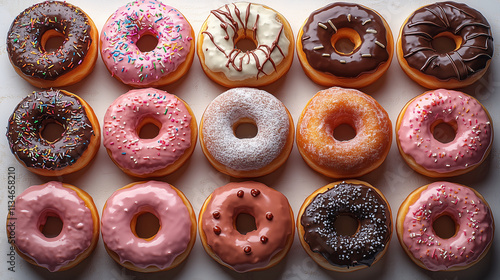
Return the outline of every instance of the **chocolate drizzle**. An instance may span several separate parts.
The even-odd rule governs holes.
[[[378,254],[384,250],[391,236],[392,228],[390,209],[383,199],[378,193],[367,186],[342,182],[331,189],[317,195],[306,208],[301,218],[301,223],[305,230],[304,239],[309,245],[312,251],[319,253],[332,265],[340,267],[348,267],[362,265],[370,266],[375,260]],[[339,235],[335,229],[334,224],[338,216],[344,214],[350,215],[360,222],[358,231],[352,236]]]
[[[82,63],[89,50],[92,40],[90,36],[91,28],[88,17],[79,8],[64,2],[53,2],[45,2],[29,7],[16,17],[11,26],[8,32],[7,43],[7,50],[11,61],[13,65],[21,70],[25,75],[47,80],[54,80],[65,73],[69,72]],[[64,35],[64,42],[60,48],[52,52],[47,52],[43,49],[42,42],[42,37],[48,30],[54,30]]]
[[[490,26],[482,14],[466,5],[453,2],[440,2],[419,8],[410,16],[402,30],[401,42],[403,55],[409,66],[418,70],[423,73],[437,78],[441,80],[455,79],[462,81],[479,71],[486,68],[488,62],[492,57],[494,49]],[[449,32],[462,38],[462,44],[455,50],[445,53],[439,53],[432,47],[432,39],[444,32]]]
[[[302,44],[302,48],[311,67],[319,71],[329,73],[335,76],[341,77],[354,78],[366,73],[372,73],[376,71],[380,65],[388,61],[390,55],[386,47],[389,43],[387,39],[387,32],[384,24],[384,20],[376,13],[360,5],[347,3],[338,2],[326,6],[312,13],[306,22],[303,27],[303,34],[301,38]],[[361,37],[361,45],[350,54],[344,54],[337,52],[331,42],[331,38],[342,28],[347,28],[355,30]]]
[[[11,150],[26,166],[30,168],[54,170],[60,170],[75,163],[82,155],[86,150],[89,145],[91,138],[94,134],[94,130],[82,104],[77,98],[62,91],[56,90],[47,90],[49,91],[34,92],[21,101],[9,119],[9,124],[7,130],[7,136]],[[44,126],[49,122],[53,122],[61,124],[65,130],[60,139],[53,142],[49,142],[41,137],[41,132]]]
[[[252,3],[249,3],[245,11],[245,17],[242,19],[242,14],[235,2],[232,4],[236,18],[231,13],[231,8],[228,4],[216,10],[212,10],[211,13],[213,15],[221,22],[220,25],[225,31],[226,35],[224,39],[236,42],[240,39],[245,38],[246,35],[240,35],[245,34],[249,29],[253,34],[253,40],[260,44],[253,50],[249,50],[244,52],[238,48],[234,48],[228,52],[216,43],[215,42],[213,34],[207,31],[203,31],[202,34],[207,35],[218,50],[226,56],[227,60],[225,67],[234,69],[239,72],[243,71],[243,65],[244,63],[248,64],[252,58],[254,60],[258,71],[256,76],[257,80],[260,74],[267,75],[269,74],[264,72],[264,66],[267,62],[271,63],[275,71],[277,70],[275,61],[271,57],[274,51],[278,50],[282,57],[285,57],[284,52],[278,44],[280,38],[283,33],[283,24],[273,42],[269,45],[259,43],[256,35],[260,16],[257,13],[255,22],[252,27],[248,25],[248,20],[250,15],[250,11]],[[259,57],[256,53],[258,52],[263,53],[265,57],[264,61],[260,61]],[[228,28],[232,29],[233,35],[228,32]],[[239,56],[242,52],[244,56]]]

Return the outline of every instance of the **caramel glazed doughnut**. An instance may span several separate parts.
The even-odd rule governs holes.
[[[401,67],[409,77],[421,85],[428,88],[445,88],[449,89],[463,87],[472,84],[481,78],[488,68],[494,52],[494,45],[490,25],[481,13],[467,5],[453,2],[440,2],[425,6],[417,10],[409,17],[401,28],[397,45],[397,56]],[[455,41],[456,48],[450,52],[444,53],[437,52],[432,45],[432,40],[445,36]]]
[[[209,78],[223,86],[230,87],[240,87],[244,86],[255,87],[263,86],[274,82],[286,73],[292,64],[294,48],[293,32],[288,22],[281,14],[266,6],[252,3],[239,2],[226,5],[216,10],[212,10],[210,15],[201,28],[197,43],[197,52],[202,67],[205,73]],[[241,39],[248,39],[253,41],[257,47],[253,50],[242,51],[234,46]]]
[[[84,191],[72,185],[52,181],[45,184],[32,186],[28,188],[15,199],[15,207],[10,208],[7,220],[7,232],[9,241],[21,257],[31,264],[45,268],[52,272],[70,269],[80,263],[92,253],[98,243],[99,235],[99,215],[91,196]],[[43,231],[49,217],[58,217],[63,224],[60,234],[54,237],[46,237]]]
[[[319,92],[311,98],[302,112],[297,124],[296,139],[298,149],[305,162],[316,171],[326,176],[337,178],[359,177],[372,171],[382,164],[389,152],[392,140],[392,124],[387,113],[375,99],[357,90],[334,87]],[[356,133],[355,137],[346,141],[337,140],[334,136],[334,130],[341,124],[346,124],[352,127]]]
[[[308,18],[299,31],[297,39],[297,55],[304,71],[314,82],[324,86],[340,86],[354,88],[364,87],[374,82],[384,74],[391,64],[393,53],[393,37],[389,26],[382,16],[375,11],[361,5],[341,2],[335,2],[315,11]],[[341,39],[347,39],[355,45],[351,53],[345,53],[340,50],[336,49],[336,43]]]
[[[76,83],[92,72],[98,55],[98,32],[91,18],[79,8],[68,3],[56,1],[46,1],[27,8],[15,18],[8,32],[7,43],[7,50],[11,64],[19,75],[34,86],[42,88],[46,88],[67,86]],[[63,43],[57,50],[48,52],[45,48],[47,40],[53,37],[64,37]]]
[[[89,104],[79,97],[64,90],[47,90],[30,94],[20,102],[10,117],[6,135],[12,152],[21,164],[30,171],[43,176],[60,176],[78,171],[86,166],[94,157],[100,146],[100,127],[97,118]],[[64,131],[60,137],[52,142],[42,137],[42,132],[49,123],[57,123],[63,127]]]
[[[378,190],[366,182],[355,180],[349,180],[329,184],[313,192],[304,202],[298,214],[297,221],[297,226],[299,238],[304,249],[313,260],[325,269],[342,272],[354,271],[368,267],[380,260],[387,250],[392,234],[392,215],[390,206],[383,194]],[[358,228],[352,236],[342,235],[337,232],[334,223],[340,215],[349,215],[358,221]]]

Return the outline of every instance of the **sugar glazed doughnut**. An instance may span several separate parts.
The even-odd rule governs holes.
[[[193,113],[187,103],[176,96],[160,90],[149,88],[129,91],[116,99],[107,110],[104,117],[103,134],[103,143],[107,150],[108,154],[115,164],[127,174],[138,177],[156,177],[168,175],[178,169],[190,158],[197,141],[197,124]],[[146,124],[153,124],[159,128],[159,134],[151,139],[143,139],[139,137],[139,133]]]
[[[100,39],[101,58],[112,76],[125,84],[136,87],[160,87],[174,82],[181,78],[191,67],[195,52],[194,31],[188,21],[179,11],[156,0],[132,1],[117,10],[107,21],[103,27]],[[155,36],[158,42],[152,51],[141,51],[136,43],[145,35]]]
[[[198,224],[200,237],[205,250],[217,262],[240,273],[266,269],[279,263],[287,254],[293,242],[294,234],[294,216],[287,199],[283,194],[259,182],[244,182],[236,183],[232,182],[215,190],[206,200],[201,209]],[[242,234],[236,228],[236,218],[242,213],[255,217],[256,230]]]
[[[34,86],[44,88],[68,86],[81,80],[92,72],[98,55],[98,32],[91,18],[79,8],[66,2],[52,1],[46,1],[27,8],[15,18],[8,32],[7,41],[7,50],[11,64],[19,75]],[[45,50],[47,41],[54,37],[63,37],[64,41],[60,47],[54,51]]]
[[[433,91],[429,91],[409,101],[399,115],[396,125],[397,144],[401,155],[411,168],[424,175],[432,177],[444,177],[461,175],[470,171],[479,166],[487,157],[491,149],[493,141],[493,127],[491,118],[485,108],[474,98],[464,93],[450,90],[439,89]],[[436,139],[433,135],[437,125],[445,123],[451,126],[455,131],[455,137],[451,142],[443,143]]]
[[[313,192],[304,202],[299,212],[297,220],[298,235],[303,247],[312,259],[322,267],[329,270],[344,272],[354,271],[372,266],[383,257],[386,251],[392,235],[392,215],[390,206],[382,193],[366,182],[355,180],[349,180],[329,184]],[[353,236],[339,234],[333,225],[340,215],[349,215],[358,221],[358,227]]]
[[[7,232],[9,241],[21,257],[31,264],[45,268],[52,272],[66,270],[75,266],[89,256],[96,247],[99,237],[99,216],[92,198],[84,191],[74,186],[54,181],[45,184],[32,186],[28,188],[15,199],[15,206],[9,209],[7,221]],[[61,220],[63,225],[60,233],[54,237],[46,237],[42,231],[49,217],[55,217]]]
[[[184,261],[188,256],[196,240],[196,218],[190,203],[182,192],[167,183],[156,181],[132,183],[114,192],[111,197],[107,200],[103,210],[101,231],[104,244],[109,255],[119,264],[134,271],[149,272],[164,271],[175,267]],[[137,236],[136,227],[138,217],[145,213],[151,213],[159,219],[159,231],[153,236],[146,239]]]
[[[439,2],[422,7],[409,16],[401,28],[397,45],[397,54],[400,66],[409,77],[424,87],[433,89],[440,88],[455,88],[464,87],[473,83],[480,79],[489,67],[494,51],[494,45],[490,25],[481,13],[465,4],[450,2]],[[439,53],[432,45],[433,40],[440,37],[447,37],[455,42],[456,48],[446,53]]]
[[[94,157],[100,146],[100,127],[97,118],[89,104],[81,98],[67,91],[50,89],[46,91],[34,92],[30,94],[19,103],[10,117],[6,135],[12,152],[23,166],[32,172],[45,176],[60,176],[75,172],[87,166]],[[52,141],[46,139],[41,135],[46,126],[55,123],[63,127],[64,131],[59,138]]]
[[[394,50],[393,36],[389,26],[382,16],[375,11],[359,4],[336,2],[314,11],[305,22],[298,33],[297,42],[297,55],[304,71],[315,83],[325,86],[338,86],[360,88],[368,85],[379,79],[386,71],[391,63]],[[343,39],[347,39],[354,45],[352,51],[347,53],[341,49],[337,49],[336,43]]]
[[[398,213],[396,229],[398,238],[404,250],[413,261],[422,268],[432,271],[454,271],[466,269],[478,262],[485,256],[491,245],[494,233],[494,222],[490,207],[481,195],[473,189],[462,185],[448,182],[435,182],[419,188],[411,193],[402,204]],[[455,235],[447,239],[442,238],[436,234],[433,225],[436,220],[443,215],[451,217],[455,224]]]
[[[283,103],[271,94],[262,90],[247,88],[233,88],[220,95],[209,104],[204,113],[200,125],[200,142],[203,151],[210,163],[221,172],[236,177],[259,177],[273,172],[287,160],[293,146],[294,130],[293,119]],[[252,138],[238,138],[235,134],[236,127],[243,123],[251,123],[257,126],[257,135]]]
[[[386,111],[371,97],[357,90],[334,87],[319,92],[311,98],[302,112],[297,124],[297,147],[304,161],[312,168],[323,175],[336,178],[358,177],[370,172],[380,166],[388,154],[392,140],[392,124]],[[341,124],[346,124],[352,127],[356,134],[354,138],[344,141],[337,140],[334,136],[334,130]]]
[[[293,59],[294,47],[293,32],[287,20],[278,12],[264,5],[244,2],[239,2],[225,5],[216,10],[212,10],[210,15],[202,26],[198,37],[197,50],[201,65],[208,77],[222,86],[231,87],[240,87],[244,86],[255,87],[263,86],[272,83],[288,72]],[[257,47],[253,50],[243,51],[237,48],[236,44],[243,39],[252,40]]]

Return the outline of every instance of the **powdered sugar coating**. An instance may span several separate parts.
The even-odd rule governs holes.
[[[207,108],[203,116],[201,133],[204,141],[205,148],[216,161],[232,169],[242,171],[257,170],[268,165],[280,155],[284,148],[289,135],[290,123],[287,111],[282,102],[266,91],[249,88],[234,88],[225,92],[212,101]],[[235,135],[233,127],[238,121],[245,118],[253,120],[258,130],[257,135],[252,138],[239,139]]]

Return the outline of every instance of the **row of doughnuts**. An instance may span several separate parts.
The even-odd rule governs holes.
[[[357,90],[334,87],[320,91],[307,103],[298,120],[296,134],[297,147],[305,162],[316,171],[332,178],[355,178],[371,172],[383,163],[390,149],[392,141],[392,124],[386,111],[371,97]],[[400,113],[396,125],[397,144],[401,155],[413,170],[430,177],[458,176],[478,167],[488,156],[493,142],[493,124],[487,110],[473,97],[457,91],[440,89],[426,92],[409,101]],[[199,126],[201,147],[209,162],[220,172],[239,178],[259,177],[273,172],[286,161],[292,149],[295,131],[292,117],[283,103],[268,92],[252,88],[233,88],[216,97],[206,108]],[[176,96],[154,88],[131,90],[116,99],[109,107],[104,117],[102,132],[103,143],[112,161],[127,174],[141,178],[165,176],[175,171],[189,159],[194,150],[198,136],[198,127],[195,117],[188,104]],[[7,135],[11,151],[24,166],[36,174],[47,176],[60,176],[79,170],[88,165],[99,149],[101,133],[99,123],[91,107],[81,98],[65,90],[52,90],[31,93],[17,106],[9,119]],[[443,143],[433,135],[438,125],[444,123],[452,126],[455,132],[452,142]],[[43,137],[44,128],[51,123],[57,123],[64,127],[64,132],[54,141]],[[344,123],[354,128],[355,136],[347,141],[336,139],[334,131]],[[252,138],[239,138],[236,134],[237,128],[244,123],[254,124],[258,130]],[[159,130],[157,135],[149,139],[140,136],[141,129],[148,124],[155,125]]]
[[[15,207],[9,210],[7,221],[16,220],[16,227],[7,230],[8,236],[20,256],[29,262],[52,271],[62,271],[73,267],[89,256],[97,245],[100,231],[107,252],[116,262],[129,269],[144,272],[164,271],[179,265],[187,258],[195,242],[197,227],[204,249],[215,261],[240,273],[264,269],[274,266],[286,256],[293,242],[295,229],[293,212],[286,197],[281,193],[258,182],[233,182],[218,188],[206,199],[200,211],[197,226],[196,217],[190,202],[181,191],[167,183],[157,181],[135,182],[117,190],[109,197],[104,206],[100,223],[97,210],[91,197],[85,191],[68,184],[52,181],[42,185],[31,186],[15,199]],[[326,269],[337,271],[353,271],[369,267],[381,259],[388,247],[392,233],[392,214],[390,206],[382,193],[365,181],[347,180],[329,184],[315,191],[304,201],[297,218],[297,229],[301,244],[314,261]],[[396,222],[397,235],[405,251],[416,264],[432,271],[466,269],[484,257],[491,245],[494,231],[493,218],[488,204],[478,192],[465,186],[447,182],[436,182],[420,188],[410,194],[400,207]],[[443,238],[435,232],[433,222],[443,215],[451,216],[456,224],[456,234],[450,238]],[[151,236],[138,235],[138,218],[148,213],[157,217],[159,226]],[[335,222],[342,215],[349,215],[358,221],[356,232],[350,235],[338,232]],[[43,233],[49,216],[60,219],[63,225],[60,233],[52,238]],[[246,214],[255,218],[255,229],[244,233],[235,225],[240,214]]]
[[[75,83],[92,72],[97,56],[99,42],[102,60],[111,74],[125,84],[136,87],[156,87],[170,84],[184,75],[191,66],[196,48],[202,68],[209,78],[225,87],[262,86],[272,83],[287,72],[293,60],[294,38],[289,22],[277,11],[262,5],[242,2],[229,4],[212,11],[202,26],[195,46],[194,30],[184,16],[177,10],[158,1],[133,1],[120,8],[106,21],[98,41],[98,32],[90,17],[77,7],[64,2],[44,2],[28,8],[15,18],[8,33],[7,49],[11,63],[19,75],[35,86],[44,88],[65,86]],[[396,48],[398,59],[403,70],[411,78],[427,88],[457,88],[472,84],[484,74],[490,64],[493,53],[493,40],[488,22],[478,11],[465,5],[452,2],[440,2],[420,8],[409,17],[401,28]],[[392,32],[383,17],[375,11],[358,4],[332,3],[313,12],[300,29],[297,38],[297,51],[299,60],[305,72],[315,82],[323,86],[364,87],[379,79],[390,66],[394,49]],[[431,44],[434,38],[446,37],[455,42],[456,48],[441,53]],[[151,50],[143,51],[136,44],[143,36],[155,36],[158,42]],[[45,51],[45,44],[51,37],[65,37],[62,46],[55,51]],[[252,40],[257,48],[243,52],[236,45],[242,39]],[[336,43],[348,40],[354,46],[347,49]]]

